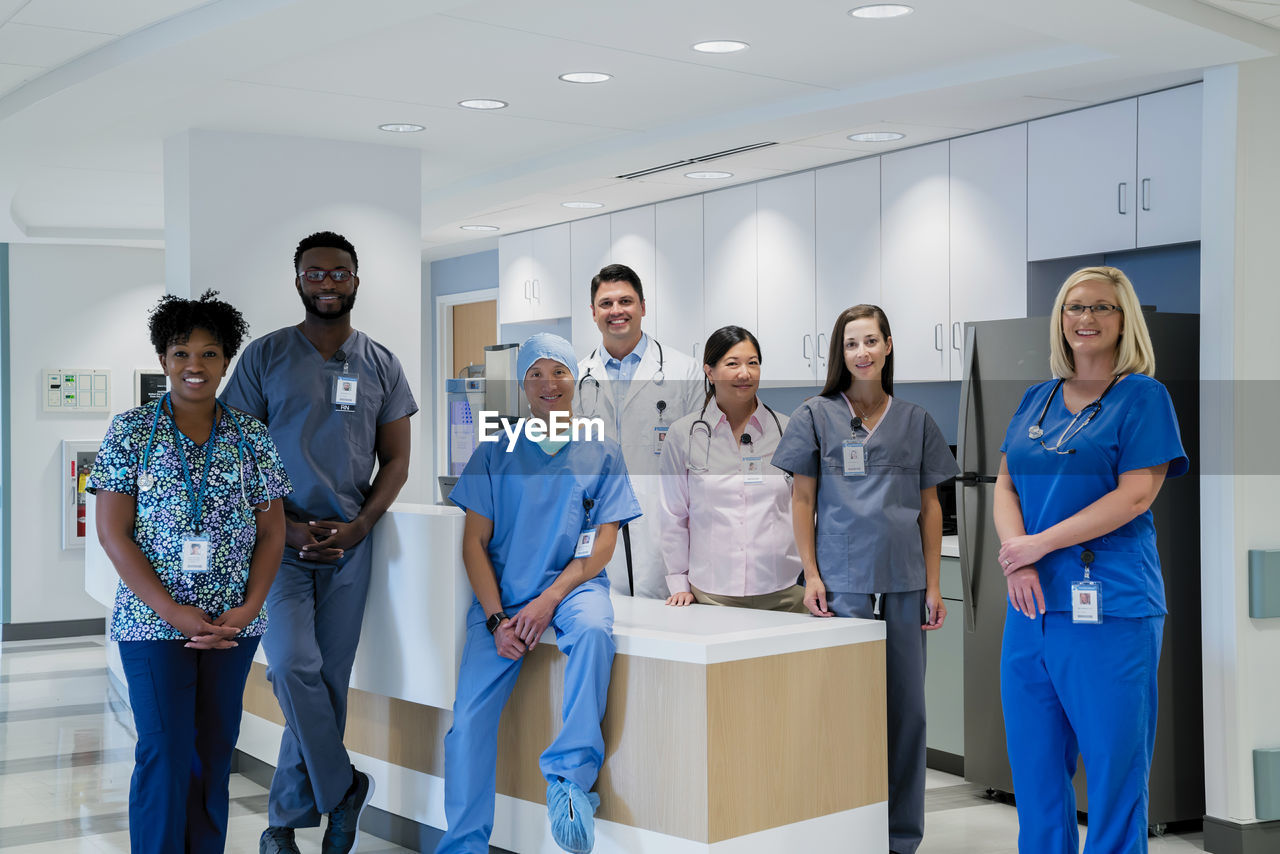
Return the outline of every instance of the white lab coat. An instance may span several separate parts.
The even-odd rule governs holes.
[[[606,435],[621,445],[633,488],[645,515],[629,524],[636,595],[651,598],[667,598],[666,570],[661,554],[658,521],[660,494],[658,484],[660,455],[654,454],[654,429],[659,423],[657,402],[666,401],[660,422],[667,427],[688,413],[698,411],[704,399],[704,374],[700,365],[690,357],[649,337],[644,354],[630,382],[621,390],[611,384],[604,362],[608,355],[601,344],[579,363],[579,381],[574,401],[576,414],[585,417],[599,417],[604,421]],[[621,536],[607,569],[612,589],[623,594],[629,593],[624,543]],[[618,391],[622,391],[622,431],[618,436],[616,414]],[[662,383],[657,382],[660,348],[662,359]],[[600,382],[597,396],[592,380]]]

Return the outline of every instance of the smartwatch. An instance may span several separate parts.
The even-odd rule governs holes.
[[[501,623],[509,619],[505,612],[500,610],[487,618],[486,627],[492,636],[501,624]]]

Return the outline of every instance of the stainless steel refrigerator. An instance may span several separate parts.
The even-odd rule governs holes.
[[[999,661],[1008,590],[996,558],[1000,546],[992,516],[994,490],[1001,457],[999,449],[1011,417],[1028,385],[1049,378],[1048,318],[1031,318],[966,324],[965,363],[958,427],[958,458],[963,477],[958,485],[957,514],[965,605],[964,689],[964,767],[966,779],[995,791],[1014,794],[1000,704]],[[1191,466],[1190,474],[1166,482],[1152,507],[1168,603],[1159,673],[1159,712],[1150,788],[1150,825],[1202,819],[1204,812],[1200,602],[1198,459],[1198,315],[1146,312],[1145,317],[1153,339],[1159,379],[1171,393]],[[1079,811],[1088,811],[1083,764],[1075,779]]]

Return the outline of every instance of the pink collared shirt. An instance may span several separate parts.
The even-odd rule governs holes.
[[[689,592],[691,584],[707,593],[724,596],[745,596],[774,593],[796,583],[802,567],[793,535],[790,479],[769,463],[789,418],[777,413],[777,422],[757,399],[757,407],[744,429],[753,442],[739,444],[726,418],[712,399],[700,420],[696,412],[674,422],[666,438],[660,464],[660,535],[670,593]],[[763,483],[748,483],[743,471],[745,457],[762,457]]]

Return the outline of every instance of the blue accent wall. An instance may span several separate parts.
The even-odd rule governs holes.
[[[1048,316],[1058,290],[1070,274],[1083,267],[1104,265],[1117,267],[1125,273],[1133,284],[1141,304],[1154,306],[1162,312],[1199,314],[1200,308],[1200,243],[1195,242],[1157,247],[1036,262],[1028,264],[1028,317]]]
[[[894,397],[919,405],[929,413],[945,436],[948,444],[956,444],[961,383],[957,382],[935,382],[931,383],[895,383]],[[806,399],[821,392],[821,386],[811,387],[761,388],[758,394],[762,401],[777,412],[789,415]]]

